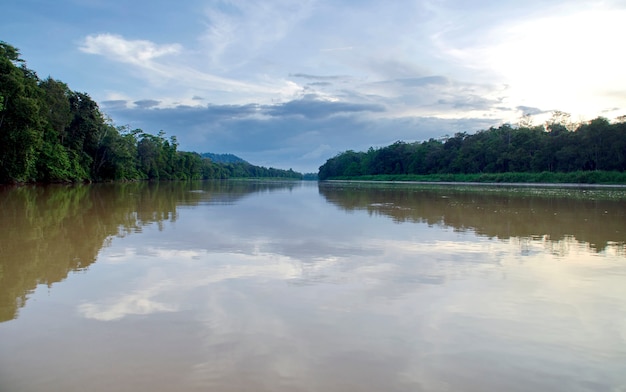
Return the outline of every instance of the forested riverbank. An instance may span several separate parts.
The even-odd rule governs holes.
[[[302,179],[303,175],[295,171],[256,166],[244,161],[223,163],[213,161],[193,152],[179,151],[177,136],[166,137],[164,130],[155,135],[140,129],[114,125],[87,93],[72,91],[67,84],[52,78],[40,79],[35,72],[27,67],[16,48],[0,40],[0,183],[57,182],[81,182],[250,178],[279,178]],[[346,151],[326,161],[319,169],[318,179],[341,179],[407,181],[595,183],[602,184],[626,184],[626,116],[612,122],[600,117],[588,122],[573,124],[566,113],[556,111],[545,125],[533,126],[528,121],[516,128],[508,124],[471,134],[463,132],[450,137],[410,143],[399,141],[386,147],[372,148],[365,152]]]
[[[570,123],[568,115],[556,111],[547,125],[514,127],[507,124],[472,134],[458,133],[453,136],[412,143],[399,141],[389,146],[376,149],[371,148],[366,152],[345,151],[328,160],[319,170],[319,179],[358,179],[444,181],[515,182],[626,183],[626,123],[623,117],[612,123],[602,117],[588,122],[577,124]]]
[[[452,174],[450,173],[419,175],[415,174],[391,174],[348,176],[340,176],[332,177],[332,180],[361,181],[389,181],[451,183],[472,183],[533,184],[593,184],[622,185],[626,186],[626,173],[613,171],[581,171],[561,173],[559,172],[544,172],[534,173],[517,172],[495,173]]]
[[[35,72],[27,67],[17,48],[0,41],[0,183],[55,182],[86,182],[148,180],[221,179],[237,177],[268,177],[301,179],[302,175],[294,171],[262,167],[243,162],[221,164],[205,158],[194,152],[179,151],[177,137],[167,137],[163,130],[154,135],[139,129],[114,125],[87,93],[72,91],[67,84],[52,78],[40,79]]]

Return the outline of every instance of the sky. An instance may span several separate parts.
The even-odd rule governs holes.
[[[556,110],[570,113],[573,121],[587,121],[601,116],[611,120],[626,113],[626,51],[622,48],[626,30],[626,0],[588,1],[571,0],[479,1],[445,0],[264,0],[188,0],[176,2],[161,0],[4,0],[0,17],[0,39],[18,48],[27,64],[41,78],[51,77],[67,83],[71,90],[88,93],[114,125],[155,134],[161,130],[178,139],[180,150],[234,154],[256,165],[314,173],[328,159],[346,150],[362,151],[399,141],[413,142],[479,130],[508,123],[516,125],[524,114],[532,115],[534,125],[540,125]]]

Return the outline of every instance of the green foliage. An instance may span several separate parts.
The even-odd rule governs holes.
[[[346,151],[328,160],[319,170],[319,179],[324,180],[332,178],[367,178],[390,179],[403,178],[407,179],[422,178],[440,180],[444,177],[453,175],[454,181],[463,181],[463,175],[470,175],[471,181],[522,182],[625,183],[623,174],[626,169],[626,125],[622,122],[612,123],[601,117],[574,127],[565,114],[561,114],[546,126],[514,128],[507,124],[472,134],[458,133],[444,140],[433,140],[413,143],[397,142],[389,146],[377,149],[370,148],[367,152]],[[606,172],[618,172],[613,175]]]
[[[16,181],[29,181],[36,178],[36,164],[42,141],[43,133],[41,129],[41,123],[38,81],[36,74],[25,67],[21,60],[17,49],[5,43],[0,40],[0,95],[2,99],[2,104],[0,108],[0,182]]]
[[[272,178],[295,179],[301,180],[303,177],[301,173],[296,172],[291,169],[285,170],[252,165],[246,162],[233,163],[223,164],[222,166],[225,172],[226,178]]]
[[[602,184],[626,184],[626,172],[606,171],[577,171],[564,173],[560,172],[520,172],[456,174],[449,173],[429,174],[420,175],[416,174],[363,175],[361,176],[339,176],[331,178],[335,180],[383,181],[403,181],[426,182],[466,182],[489,183],[549,183]]]
[[[292,171],[254,166],[229,154],[221,155],[231,162],[219,163],[195,153],[178,151],[178,142],[175,136],[166,139],[164,130],[154,136],[139,129],[132,130],[113,126],[101,112],[97,104],[88,94],[73,91],[63,82],[49,78],[40,81],[35,73],[27,68],[17,49],[10,45],[0,41],[0,183],[23,182],[57,182],[218,179],[248,177],[302,178],[302,174]]]

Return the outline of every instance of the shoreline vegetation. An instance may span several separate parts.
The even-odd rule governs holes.
[[[319,169],[319,180],[350,180],[405,181],[500,183],[565,183],[588,184],[626,184],[626,116],[620,116],[612,122],[602,117],[589,121],[575,124],[570,121],[570,114],[556,111],[545,125],[533,126],[528,119],[516,127],[506,124],[471,134],[461,133],[439,139],[409,143],[398,141],[388,146],[376,149],[371,148],[366,152],[345,151],[326,161]]]
[[[431,174],[427,175],[403,174],[366,175],[354,176],[338,176],[327,178],[323,181],[375,182],[397,182],[443,184],[463,184],[537,186],[543,185],[556,186],[608,185],[613,186],[626,187],[626,172],[592,171],[577,171],[564,173],[554,172],[526,173],[519,172],[499,173],[448,174]]]
[[[172,180],[199,180],[241,178],[260,179],[395,181],[476,183],[626,184],[626,116],[621,116],[611,122],[601,116],[588,122],[573,124],[568,113],[556,111],[545,125],[533,126],[529,115],[524,116],[517,128],[508,124],[470,134],[464,132],[438,139],[409,143],[399,141],[387,147],[371,148],[366,152],[345,151],[326,161],[316,173],[300,173],[294,171],[256,166],[242,160],[220,162],[194,152],[179,151],[176,136],[166,138],[164,130],[155,135],[126,126],[115,126],[86,93],[72,91],[64,82],[50,78],[41,80],[34,71],[28,69],[17,48],[0,40],[0,184],[118,182]]]
[[[294,171],[256,166],[244,161],[220,162],[202,156],[195,152],[179,151],[176,136],[166,138],[164,130],[155,135],[136,129],[114,125],[87,93],[72,91],[66,83],[50,78],[40,79],[35,72],[27,67],[17,48],[0,40],[0,184],[123,182],[135,181],[225,179],[232,178],[269,178],[302,179],[304,175]]]

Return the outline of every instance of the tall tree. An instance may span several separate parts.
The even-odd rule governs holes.
[[[29,70],[19,56],[19,51],[14,47],[0,40],[0,178],[0,182],[17,181],[30,181],[36,179],[36,164],[43,135],[41,129],[43,119],[40,114],[38,79],[35,73]]]

